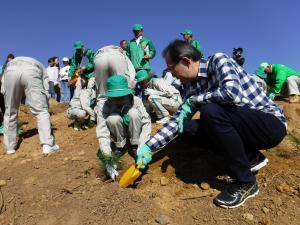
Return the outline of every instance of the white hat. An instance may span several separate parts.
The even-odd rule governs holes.
[[[69,58],[65,57],[61,60],[64,62],[68,62],[69,60]]]

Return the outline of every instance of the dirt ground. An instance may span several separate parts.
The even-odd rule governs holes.
[[[35,121],[27,107],[22,107],[20,111],[20,119],[25,122],[23,135],[20,146],[16,154],[12,156],[5,156],[2,143],[4,138],[0,136],[0,225],[54,225],[143,224],[182,224],[186,225],[193,224],[280,224],[300,225],[300,150],[292,136],[287,136],[280,145],[273,149],[263,151],[270,161],[267,167],[263,168],[257,175],[260,191],[258,196],[249,200],[240,208],[228,210],[219,208],[212,203],[213,198],[229,183],[224,176],[224,168],[222,159],[210,152],[198,149],[189,148],[178,140],[171,143],[166,149],[155,156],[155,162],[151,164],[148,171],[135,186],[125,189],[119,188],[117,183],[107,182],[97,160],[96,155],[98,148],[95,132],[95,128],[77,132],[69,127],[71,121],[65,117],[66,105],[52,104],[51,109],[53,113],[51,119],[56,139],[61,148],[60,152],[47,156],[42,156]],[[284,108],[289,124],[289,131],[296,137],[300,138],[300,104],[290,104],[281,100],[279,104]],[[123,160],[123,171],[134,161],[126,154]],[[154,124],[153,131],[158,128]]]

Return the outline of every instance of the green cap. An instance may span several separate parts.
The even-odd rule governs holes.
[[[134,24],[132,28],[132,30],[137,31],[144,29],[142,28],[144,27],[140,24]]]
[[[149,76],[148,72],[145,70],[139,70],[136,74],[136,78],[137,82],[140,82],[148,78]]]
[[[193,35],[193,34],[192,30],[188,29],[185,29],[184,31],[179,34],[183,35],[188,34],[189,35]]]
[[[267,76],[264,71],[269,64],[266,62],[262,62],[264,63],[261,63],[259,67],[255,72],[256,75],[264,79],[266,79]]]
[[[80,41],[76,41],[74,44],[74,48],[76,49],[80,49],[84,47],[83,42],[79,40]]]
[[[107,89],[106,96],[112,98],[125,96],[131,94],[133,94],[133,92],[128,86],[128,82],[124,75],[111,75],[107,80]]]

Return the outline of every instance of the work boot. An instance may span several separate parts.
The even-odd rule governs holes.
[[[43,146],[43,154],[48,154],[53,153],[59,150],[59,146],[55,144],[52,146],[45,144]]]
[[[81,124],[78,122],[74,121],[73,125],[73,129],[77,131],[79,131],[81,128]]]
[[[86,123],[87,127],[88,128],[92,128],[96,126],[96,121],[92,120],[89,120],[87,124]]]
[[[116,148],[115,152],[114,150],[115,155],[117,155],[119,157],[123,156],[126,152],[126,149],[124,148]]]
[[[289,101],[290,103],[294,103],[299,102],[299,96],[297,95],[290,95],[289,97]]]
[[[133,145],[129,147],[131,148],[128,149],[128,154],[134,159],[136,159],[137,155],[137,151],[138,147],[137,145]]]
[[[232,183],[227,189],[223,191],[216,197],[213,199],[214,204],[223,208],[235,208],[240,206],[249,198],[256,196],[259,192],[258,186],[255,180],[254,182],[243,184],[236,183]]]

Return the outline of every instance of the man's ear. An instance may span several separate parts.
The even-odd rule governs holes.
[[[189,67],[191,63],[191,59],[187,57],[182,57],[181,60],[183,65],[187,66],[188,67]]]

